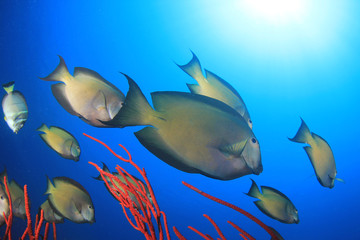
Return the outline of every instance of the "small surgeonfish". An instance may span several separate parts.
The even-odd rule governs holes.
[[[123,176],[117,172],[113,172],[112,175],[113,175],[122,183],[128,186],[128,183],[132,184],[135,188],[139,188],[142,189],[142,185],[144,188],[146,193],[146,197],[149,199],[151,204],[153,204],[150,192],[146,184],[135,176],[131,175],[131,177],[125,174],[126,180],[125,180]],[[112,186],[113,188],[113,183],[114,183],[116,187],[117,188],[121,191],[124,192],[124,190],[120,183],[116,181],[111,182],[111,181],[105,174],[104,176],[105,178],[108,182],[111,188]],[[141,207],[136,196],[132,193],[130,192],[128,193],[130,197],[132,202],[134,202],[135,205],[139,210]],[[108,173],[110,173],[110,171],[104,162],[102,170]],[[103,179],[100,174],[99,176],[94,179],[100,180],[104,180]],[[139,187],[136,182],[134,182],[132,178],[134,178],[137,182],[138,180]],[[107,188],[110,193],[111,194],[110,190]],[[106,187],[108,186],[104,183]],[[119,194],[122,195],[124,194]]]
[[[3,87],[7,93],[3,98],[2,103],[3,112],[5,116],[4,118],[10,128],[14,133],[18,133],[18,132],[24,125],[28,117],[28,109],[27,104],[25,98],[21,92],[14,90],[14,88],[15,82],[10,82],[8,83],[3,85]]]
[[[335,161],[332,151],[329,145],[323,138],[316,134],[311,132],[305,122],[301,119],[302,122],[300,127],[294,138],[289,138],[290,141],[301,143],[305,143],[309,145],[304,147],[305,150],[308,156],[315,171],[315,173],[320,184],[325,187],[333,188],[335,179],[342,181],[341,179],[336,178],[337,172],[336,168]]]
[[[61,128],[53,126],[52,126],[48,128],[45,124],[42,124],[42,126],[36,130],[43,132],[45,132],[39,135],[50,148],[51,148],[64,158],[69,159],[76,161],[79,161],[80,153],[80,149],[78,141],[76,140],[74,136],[65,130]]]
[[[253,124],[246,106],[243,100],[237,91],[227,82],[213,73],[205,69],[206,78],[202,72],[200,63],[198,59],[193,52],[193,57],[191,61],[184,65],[178,65],[181,69],[189,75],[199,83],[197,84],[186,84],[192,93],[197,94],[204,95],[221,101],[225,103],[236,110],[245,120],[251,129]]]
[[[161,160],[182,171],[192,173],[199,173],[212,178],[224,180],[231,180],[249,174],[258,174],[262,173],[262,167],[259,143],[251,130],[241,115],[232,108],[218,100],[201,95],[179,92],[155,92],[151,94],[155,110],[150,106],[140,89],[132,79],[125,75],[129,83],[129,90],[123,107],[112,121],[105,123],[119,127],[149,125],[135,134],[140,143]]]
[[[266,215],[283,223],[289,223],[287,224],[295,223],[299,223],[298,211],[288,197],[279,191],[271,187],[261,186],[262,194],[253,179],[252,181],[252,185],[247,195],[255,198],[260,199],[254,202],[257,207]]]
[[[96,72],[87,68],[79,67],[75,67],[73,77],[69,72],[63,58],[59,56],[60,62],[56,69],[48,76],[40,79],[48,81],[59,81],[62,83],[58,83],[51,86],[53,94],[62,107],[71,114],[77,116],[90,125],[98,127],[111,127],[101,123],[104,121],[110,121],[119,111],[125,98],[122,92]]]
[[[0,183],[0,226],[2,226],[5,222],[4,214],[7,218],[9,216],[10,212],[9,203],[7,195],[5,192],[5,187],[3,187]]]
[[[48,200],[55,213],[76,223],[95,223],[95,211],[90,195],[82,185],[74,180],[67,177],[56,177],[53,179],[54,185],[53,185],[48,177],[48,185],[45,194],[48,194]]]
[[[39,213],[41,209],[42,209],[44,213],[44,218],[47,222],[52,223],[63,223],[64,221],[63,217],[55,213],[54,209],[50,205],[48,200],[47,200],[40,206]]]
[[[0,175],[0,180],[3,185],[4,183],[4,176],[6,176],[7,178],[7,184],[9,189],[11,200],[12,205],[12,209],[14,216],[15,216],[22,219],[26,219],[25,201],[24,194],[24,190],[14,179],[9,182],[7,174],[6,169],[4,169],[4,170]]]

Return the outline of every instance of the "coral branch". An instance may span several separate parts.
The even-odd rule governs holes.
[[[239,235],[245,235],[246,237],[246,239],[253,240],[257,240],[248,233],[232,222],[230,221],[226,221],[242,234]]]
[[[210,238],[206,235],[202,233],[198,230],[190,226],[187,227],[202,237],[207,240],[211,240],[211,238]]]
[[[218,226],[208,215],[204,214],[202,215],[207,218],[215,228],[222,240],[226,240],[225,236],[223,234]]]
[[[107,188],[110,192],[121,205],[126,218],[133,228],[141,232],[146,239],[151,239],[155,240],[157,237],[153,220],[154,219],[156,223],[158,231],[158,236],[160,240],[164,239],[164,228],[168,240],[170,237],[165,214],[161,211],[157,202],[152,188],[144,169],[140,169],[138,165],[133,162],[131,154],[123,145],[119,144],[119,145],[128,155],[128,159],[126,159],[117,154],[108,146],[103,142],[93,137],[83,133],[87,137],[103,145],[116,157],[122,161],[131,164],[141,175],[149,191],[150,197],[148,195],[143,184],[137,180],[123,168],[118,165],[116,167],[117,173],[125,180],[123,181],[113,174],[106,172],[100,168],[96,163],[88,162],[95,167],[99,173]],[[131,220],[127,210],[129,210],[132,216],[135,221]],[[164,220],[164,226],[161,223],[161,215]]]
[[[242,209],[236,206],[225,201],[212,196],[206,193],[187,183],[183,181],[182,183],[189,188],[202,195],[210,199],[223,205],[233,209],[238,212],[244,215],[256,223],[260,226],[271,235],[272,238],[277,239],[279,239],[278,238],[270,228],[265,224],[254,216]]]

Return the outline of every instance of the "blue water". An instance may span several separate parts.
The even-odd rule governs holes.
[[[202,239],[186,227],[192,226],[216,238],[217,234],[208,220],[202,216],[205,212],[219,225],[227,239],[241,239],[237,232],[226,221],[233,221],[257,239],[270,239],[269,235],[257,225],[235,211],[203,197],[182,185],[180,181],[185,181],[217,197],[241,207],[278,231],[286,239],[360,239],[359,216],[359,135],[360,23],[359,19],[360,3],[354,0],[295,1],[302,6],[301,11],[285,15],[277,8],[277,15],[257,9],[246,0],[217,1],[213,0],[153,1],[39,1],[2,0],[0,4],[0,83],[15,81],[15,88],[23,93],[29,106],[29,120],[16,136],[2,120],[0,124],[1,148],[0,170],[6,166],[9,176],[21,185],[28,184],[32,216],[36,214],[40,205],[45,199],[46,177],[67,176],[81,183],[89,192],[95,205],[96,224],[78,224],[68,221],[57,225],[58,239],[143,239],[142,234],[134,230],[127,221],[120,206],[109,194],[102,183],[91,178],[98,173],[87,161],[104,162],[112,169],[119,164],[135,175],[133,168],[118,161],[103,147],[82,135],[83,131],[102,140],[123,154],[117,147],[118,142],[125,145],[132,154],[135,162],[146,170],[161,209],[166,213],[170,229],[175,225],[187,239]],[[174,63],[185,64],[191,59],[190,49],[196,53],[203,67],[222,77],[238,91],[244,100],[254,123],[253,130],[260,143],[264,171],[259,176],[251,175],[228,181],[215,180],[196,174],[185,173],[171,167],[155,157],[138,142],[133,133],[143,127],[130,127],[123,129],[104,129],[92,127],[64,110],[51,93],[50,82],[41,81],[39,77],[47,76],[58,64],[58,54],[63,57],[70,71],[77,65],[95,70],[125,93],[128,89],[127,81],[118,71],[126,73],[138,83],[146,97],[150,100],[150,92],[163,90],[188,91],[185,83],[196,83]],[[326,139],[334,153],[339,177],[346,183],[336,182],[333,189],[324,188],[317,181],[311,164],[301,144],[290,142],[286,137],[293,137],[300,125],[301,116],[311,130]],[[276,188],[288,196],[299,210],[300,224],[283,224],[266,216],[255,207],[252,199],[244,194],[251,186],[250,177],[259,184]],[[61,127],[72,133],[79,141],[82,151],[79,163],[63,159],[44,143],[36,130],[42,123]],[[13,239],[25,230],[25,221],[15,218],[13,226]],[[171,229],[172,238],[176,238]]]

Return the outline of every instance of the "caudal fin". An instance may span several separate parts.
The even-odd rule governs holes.
[[[261,196],[261,195],[260,191],[258,187],[253,179],[251,179],[252,183],[251,187],[248,193],[247,194],[248,196],[256,198],[260,198]]]
[[[155,112],[150,105],[146,99],[144,95],[136,83],[130,77],[125,74],[122,74],[127,78],[129,85],[129,89],[122,107],[116,116],[112,120],[102,123],[116,127],[136,126],[145,125],[151,125],[152,121],[152,117],[155,113]]]
[[[50,129],[43,123],[37,130],[38,131],[45,132]]]
[[[69,81],[72,77],[70,73],[69,72],[64,60],[61,56],[59,56],[60,60],[60,62],[58,66],[56,68],[51,74],[44,78],[39,78],[46,81],[58,81],[65,82]]]
[[[301,119],[302,123],[298,131],[294,137],[293,138],[289,138],[290,141],[301,143],[308,143],[309,139],[310,137],[311,139],[311,134],[309,129],[305,122],[304,122],[302,118]]]
[[[179,65],[177,64],[181,69],[193,78],[200,84],[201,84],[201,82],[207,81],[202,72],[202,71],[200,63],[196,55],[192,52],[193,56],[191,60],[191,61],[184,65]],[[192,90],[191,87],[190,90]]]
[[[15,83],[16,82],[12,81],[8,83],[2,85],[6,92],[9,93],[13,92]]]

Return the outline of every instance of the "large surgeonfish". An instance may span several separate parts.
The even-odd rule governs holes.
[[[150,106],[145,97],[137,85],[132,79],[125,75],[129,83],[129,90],[123,107],[113,121],[105,123],[120,127],[143,125],[151,125],[135,133],[136,137],[147,149],[164,162],[182,171],[192,173],[199,173],[212,178],[224,180],[229,180],[253,173],[259,175],[262,171],[262,167],[259,143],[244,119],[235,110],[224,103],[215,99],[200,95],[180,92],[155,92],[151,94],[155,110]]]
[[[79,183],[72,179],[65,177],[56,177],[53,179],[54,185],[53,185],[48,177],[48,185],[45,194],[49,194],[48,199],[50,205],[55,212],[55,213],[76,223],[91,223],[95,222],[95,212],[93,204],[89,194],[83,186]]]
[[[299,223],[298,211],[288,197],[279,191],[271,187],[261,186],[262,194],[253,179],[252,181],[252,185],[247,195],[255,198],[260,199],[254,202],[258,209],[268,216],[281,222],[286,223]]]
[[[125,98],[123,93],[115,86],[106,80],[95,71],[81,67],[75,67],[73,77],[69,72],[62,57],[60,57],[60,62],[56,69],[48,76],[40,79],[48,81],[59,81],[62,83],[58,83],[51,86],[53,94],[62,107],[71,114],[77,116],[90,125],[98,127],[110,127],[103,124],[102,122],[111,120],[117,114],[121,107]]]
[[[329,145],[323,138],[316,134],[310,131],[308,127],[305,122],[301,119],[302,122],[300,127],[294,138],[289,138],[290,141],[301,143],[305,143],[309,145],[304,147],[305,150],[308,156],[315,171],[315,173],[320,184],[324,187],[333,188],[335,179],[342,181],[341,179],[336,178],[337,173],[334,156],[332,151]]]
[[[42,126],[36,130],[43,132],[40,136],[48,146],[58,153],[61,156],[67,159],[70,159],[75,161],[79,161],[80,153],[80,149],[78,141],[76,140],[74,136],[65,130],[61,128],[53,126],[52,125],[49,129],[45,124],[42,124]]]
[[[24,125],[28,117],[28,109],[27,104],[25,98],[22,93],[18,91],[14,91],[14,88],[15,82],[10,82],[8,83],[3,85],[3,87],[7,93],[3,98],[2,103],[3,112],[5,116],[4,118],[11,130],[15,133],[17,133]]]
[[[39,211],[43,210],[44,218],[47,222],[52,223],[63,223],[64,221],[63,217],[55,213],[54,209],[50,205],[48,200],[47,200],[40,206]]]
[[[113,172],[112,175],[114,175],[119,181],[120,182],[115,181],[111,181],[106,175],[104,175],[105,179],[108,183],[110,187],[113,187],[115,183],[115,187],[121,191],[123,192],[118,194],[124,195],[124,190],[122,184],[128,186],[128,182],[136,188],[140,188],[141,189],[144,187],[146,193],[146,197],[149,199],[151,204],[153,204],[150,192],[146,184],[135,176],[131,175],[131,177],[125,174],[126,180],[125,180],[123,176],[117,172]],[[140,204],[138,200],[134,194],[130,192],[128,192],[129,195],[132,201],[139,210],[141,208]],[[106,172],[111,174],[111,173],[107,166],[103,162],[103,166],[102,170]],[[100,180],[104,180],[103,179],[100,174],[99,176],[94,179]],[[110,194],[112,194],[105,183],[104,183]],[[134,182],[135,179],[138,183]],[[143,203],[144,207],[147,207],[144,205]]]
[[[245,104],[243,100],[237,91],[227,82],[218,76],[211,72],[205,69],[206,78],[203,74],[200,63],[198,59],[193,52],[193,57],[191,61],[185,65],[177,65],[185,72],[198,82],[198,84],[186,84],[192,93],[204,95],[221,101],[233,108],[241,114],[251,129],[253,124],[248,111]]]
[[[3,185],[4,183],[4,176],[6,176],[7,178],[7,184],[9,189],[11,200],[12,205],[12,209],[14,216],[15,216],[22,219],[26,219],[25,201],[24,194],[24,190],[14,179],[9,182],[8,178],[6,169],[4,169],[4,171],[0,173],[0,181]]]
[[[5,192],[5,187],[3,187],[0,183],[0,226],[2,226],[5,222],[4,214],[7,218],[8,217],[10,213],[9,202],[7,195]]]

